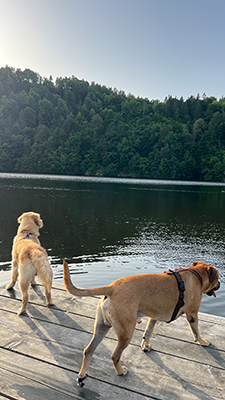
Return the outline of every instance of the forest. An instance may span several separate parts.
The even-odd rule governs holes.
[[[6,66],[0,69],[0,172],[76,175],[160,179],[224,182],[225,174],[225,98],[208,97],[204,94],[190,97],[186,99],[169,96],[162,101],[136,97],[131,94],[127,95],[122,91],[71,77],[57,78],[54,83],[51,76],[47,79],[27,68],[23,71]]]

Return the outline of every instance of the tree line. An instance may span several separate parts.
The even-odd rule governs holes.
[[[192,96],[185,100],[168,96],[162,101],[125,95],[124,92],[72,77],[58,78],[54,83],[52,78],[44,78],[29,69],[23,71],[6,66],[0,69],[0,172],[10,172],[121,177],[129,177],[159,179],[194,180],[224,182],[225,162],[225,98]]]

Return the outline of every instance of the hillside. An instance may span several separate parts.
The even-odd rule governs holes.
[[[47,79],[28,69],[23,71],[7,67],[0,69],[0,172],[16,172],[79,175],[124,176],[142,178],[214,181],[224,181],[225,161],[225,99],[203,96],[191,97],[186,100],[168,97],[163,102],[135,97],[104,86],[75,78],[57,78],[55,83],[51,78]]]

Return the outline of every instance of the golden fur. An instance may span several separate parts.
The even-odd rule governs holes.
[[[150,317],[146,328],[141,345],[142,351],[149,351],[151,347],[148,343],[156,322],[161,321],[169,322],[179,298],[179,292],[177,283],[174,275],[165,273],[157,274],[147,274],[130,276],[119,279],[108,286],[90,289],[82,289],[75,287],[71,281],[68,264],[63,260],[64,276],[64,284],[68,292],[73,295],[82,297],[84,296],[103,295],[98,304],[96,315],[93,338],[84,351],[83,362],[78,377],[78,385],[83,386],[83,381],[86,377],[86,371],[89,365],[91,357],[95,349],[102,340],[110,328],[113,327],[118,337],[118,343],[116,348],[112,355],[112,359],[116,373],[119,375],[125,375],[127,371],[126,367],[121,365],[120,360],[123,350],[127,347],[131,340],[135,328],[136,322],[140,322],[141,316],[146,315]],[[193,334],[195,341],[204,346],[208,346],[209,342],[201,337],[198,330],[198,313],[203,292],[209,295],[215,295],[214,291],[220,288],[218,271],[213,267],[201,262],[195,262],[192,267],[182,270],[182,278],[185,286],[184,299],[184,304],[179,311],[176,318],[185,313]],[[187,269],[195,270],[200,276],[202,280],[202,285],[196,276]]]
[[[44,225],[38,213],[30,212],[25,212],[18,219],[19,226],[18,229],[17,234],[14,238],[12,252],[12,265],[11,282],[6,286],[7,290],[13,289],[19,274],[19,284],[22,295],[22,305],[18,315],[25,314],[28,301],[28,290],[29,284],[36,285],[35,278],[36,274],[45,288],[46,302],[48,306],[52,304],[51,294],[51,290],[53,274],[48,259],[46,250],[40,245],[39,236],[39,230]]]

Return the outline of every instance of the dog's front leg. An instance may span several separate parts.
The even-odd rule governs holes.
[[[206,339],[201,338],[200,333],[199,335],[198,322],[198,316],[197,312],[195,315],[194,313],[191,315],[187,315],[187,319],[189,323],[190,327],[192,331],[195,342],[203,346],[209,346],[210,344],[210,342]]]
[[[118,376],[126,375],[128,371],[126,367],[127,366],[121,365],[120,359],[123,351],[128,345],[129,344],[132,337],[128,337],[121,335],[121,337],[118,337],[118,344],[111,357],[112,361],[113,361],[114,367],[116,372]]]
[[[117,375],[126,375],[128,371],[126,367],[127,366],[121,365],[120,359],[122,354],[122,353],[126,347],[127,347],[130,342],[132,338],[136,323],[136,318],[135,314],[134,317],[130,321],[125,319],[124,315],[121,315],[121,319],[114,320],[113,328],[114,328],[118,338],[118,343],[111,357]]]
[[[6,287],[7,291],[8,290],[12,289],[15,285],[18,277],[18,265],[15,259],[14,261],[13,259],[12,264],[11,281]]]
[[[141,345],[141,349],[145,352],[150,351],[151,349],[151,345],[149,343],[150,338],[152,334],[154,327],[157,321],[153,319],[149,318],[146,328],[144,333],[143,338]]]

